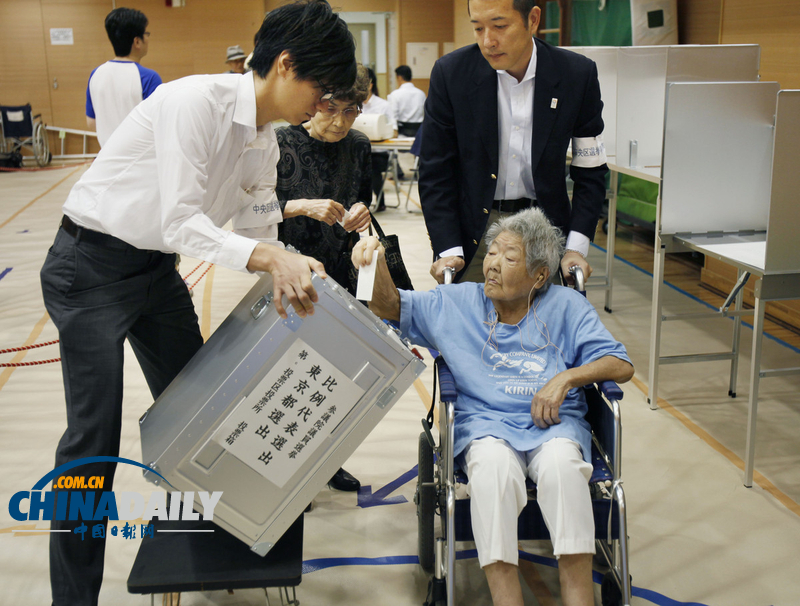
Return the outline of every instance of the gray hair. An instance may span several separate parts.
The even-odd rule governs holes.
[[[530,208],[511,215],[505,216],[489,227],[485,236],[488,249],[500,233],[507,232],[515,234],[520,237],[525,251],[526,267],[528,273],[532,278],[535,271],[543,266],[548,267],[551,278],[557,272],[563,255],[566,240],[559,229],[551,224],[542,210],[538,208]],[[544,293],[549,286],[549,279],[539,291]]]

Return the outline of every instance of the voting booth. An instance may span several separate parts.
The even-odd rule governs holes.
[[[663,161],[655,249],[648,402],[656,408],[659,365],[719,360],[731,360],[730,395],[736,396],[741,316],[754,314],[745,465],[745,486],[752,486],[759,380],[765,377],[800,373],[800,368],[761,369],[761,350],[765,302],[800,298],[800,250],[796,245],[798,229],[797,194],[800,189],[800,173],[796,168],[798,155],[796,143],[800,134],[800,91],[780,90],[776,82],[677,82],[667,85],[663,133]],[[719,312],[665,317],[661,310],[665,253],[696,250],[738,268],[739,280]],[[734,317],[734,327],[731,350],[718,353],[660,356],[662,321],[690,317]],[[741,290],[750,275],[755,277],[755,311],[742,310]]]
[[[312,282],[319,296],[314,314],[302,319],[292,311],[286,320],[279,317],[272,304],[272,279],[268,274],[261,278],[140,420],[143,462],[153,470],[144,477],[168,491],[222,491],[212,521],[264,557],[425,367],[394,330],[332,280],[313,275]],[[202,502],[195,499],[194,508],[203,513]]]
[[[679,45],[674,46],[602,47],[574,47],[570,49],[591,58],[596,63],[603,102],[604,140],[610,173],[608,200],[608,233],[605,276],[600,283],[590,282],[588,287],[601,286],[606,290],[604,310],[611,313],[613,290],[613,264],[617,215],[618,178],[620,174],[649,182],[649,189],[656,189],[661,183],[664,113],[667,86],[674,82],[758,81],[761,49],[758,45]],[[630,213],[640,212],[648,217],[647,222],[652,225],[655,201],[645,196],[624,209]],[[645,220],[637,221],[638,215],[626,214],[625,219],[642,225]],[[648,190],[648,185],[644,184],[643,190]]]
[[[681,45],[677,46],[662,46],[618,48],[617,75],[616,165],[659,174],[663,142],[665,95],[667,85],[674,82],[735,82],[758,81],[761,49],[758,45]]]

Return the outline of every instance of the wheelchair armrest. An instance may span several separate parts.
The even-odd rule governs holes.
[[[597,385],[602,394],[608,399],[618,400],[616,401],[622,400],[623,396],[623,392],[619,386],[613,381],[601,381]]]
[[[440,397],[441,401],[448,402],[454,402],[457,397],[455,380],[443,357],[439,356],[436,360],[436,366],[438,370]]]

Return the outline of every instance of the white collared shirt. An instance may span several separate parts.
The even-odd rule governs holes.
[[[373,94],[363,105],[362,109],[362,113],[367,114],[382,114],[386,116],[388,125],[394,130],[397,130],[397,123],[393,109],[388,101]]]
[[[498,132],[499,136],[498,144],[499,156],[497,183],[494,200],[512,200],[522,198],[536,199],[531,162],[533,127],[533,105],[537,59],[536,47],[534,43],[531,57],[525,74],[520,82],[506,71],[497,71]]]
[[[426,98],[425,93],[410,82],[405,82],[399,88],[388,95],[388,99],[394,112],[395,117],[398,122],[406,122],[419,123],[423,121],[424,115],[424,106]]]
[[[140,249],[174,252],[208,261],[235,270],[244,270],[258,241],[277,243],[277,225],[283,217],[275,193],[279,150],[272,124],[256,127],[256,102],[253,74],[234,74],[192,76],[161,85],[153,94],[134,109],[111,136],[92,165],[70,192],[62,210],[78,225],[114,236]],[[232,218],[234,232],[221,229]]]

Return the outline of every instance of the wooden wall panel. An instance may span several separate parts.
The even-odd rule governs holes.
[[[475,40],[472,25],[471,25],[467,8],[467,0],[453,0],[454,30],[454,36],[455,48],[459,48],[473,44]]]
[[[177,8],[166,7],[164,0],[127,0],[125,5],[141,10],[148,16],[151,35],[150,50],[142,64],[157,70],[165,82],[192,74],[223,73],[228,69],[225,63],[225,53],[228,46],[239,44],[247,54],[252,51],[254,34],[258,31],[264,16],[263,0],[238,0],[234,2],[221,2],[217,0],[191,0],[186,2],[186,6]]]
[[[678,0],[678,13],[679,43],[684,44],[718,44],[721,21],[722,0]]]
[[[398,2],[403,0],[330,0],[330,4],[335,12],[395,12]],[[267,12],[277,7],[288,3],[293,0],[264,0],[264,10]]]
[[[114,55],[103,25],[105,16],[110,10],[107,0],[85,0],[68,2],[63,0],[40,0],[42,14],[52,112],[52,124],[62,127],[86,130],[85,107],[85,92],[91,70]],[[72,28],[74,45],[50,45],[49,33],[50,28]],[[56,89],[53,85],[54,81],[59,85]]]
[[[29,101],[45,116],[48,123],[67,128],[85,129],[85,91],[90,73],[98,65],[114,56],[103,25],[113,3],[109,0],[3,0],[0,4],[0,78],[1,102],[5,104]],[[157,71],[165,82],[192,74],[221,73],[228,70],[224,60],[226,47],[238,43],[248,52],[252,49],[252,40],[264,16],[264,0],[238,0],[234,3],[215,0],[192,0],[180,8],[168,8],[162,0],[127,0],[124,5],[144,11],[149,20],[150,49],[142,64]],[[73,28],[74,45],[53,47],[49,40],[49,28]],[[58,82],[58,88],[52,88],[54,80]]]
[[[39,3],[29,0],[1,0],[0,5],[0,105],[23,105],[30,102],[35,113],[41,113],[46,122],[52,122],[52,117],[41,9]]]
[[[800,3],[796,0],[762,0],[756,3],[746,0],[725,0],[722,13],[722,29],[720,42],[725,43],[757,43],[761,45],[761,80],[778,81],[783,89],[800,88]]]
[[[439,46],[439,57],[443,51],[443,43],[454,41],[454,24],[452,5],[452,0],[402,0],[399,4],[398,18],[399,40],[399,64],[405,64],[407,60],[406,55],[406,43],[413,42],[437,42]],[[427,93],[430,80],[413,78],[413,84]]]

